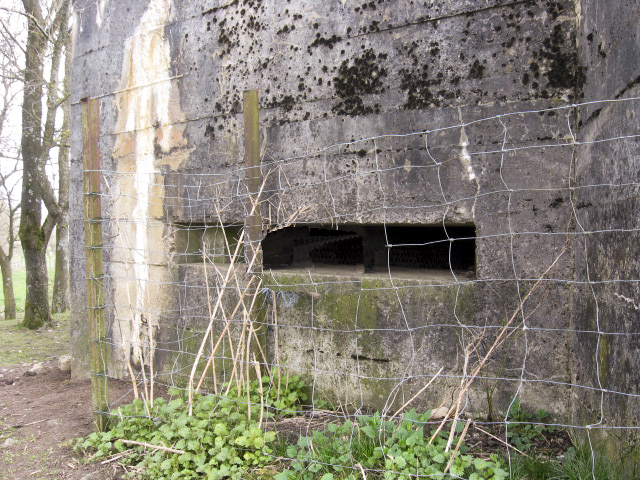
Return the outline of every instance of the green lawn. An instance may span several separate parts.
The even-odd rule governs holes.
[[[14,271],[13,277],[15,294],[18,313],[18,319],[4,320],[2,313],[4,309],[4,297],[1,287],[0,291],[0,356],[0,366],[6,366],[15,364],[40,362],[49,358],[69,353],[69,312],[53,315],[53,325],[44,327],[36,331],[32,331],[20,326],[23,314],[26,291],[26,271],[21,269]],[[50,284],[52,284],[53,272],[50,272]]]
[[[23,269],[13,271],[13,277],[14,293],[16,301],[17,310],[23,313],[24,309],[24,305],[26,294],[26,271]],[[2,312],[4,309],[4,293],[2,288],[0,288],[0,303],[2,306]]]
[[[53,315],[54,320],[52,326],[46,326],[33,332],[19,325],[22,315],[18,314],[18,320],[0,320],[0,366],[5,366],[26,363],[33,363],[38,362],[69,353],[69,312]]]
[[[22,268],[18,269],[14,269],[13,274],[14,295],[18,312],[23,312],[26,295],[26,270]],[[51,267],[49,270],[49,294],[52,295],[53,285],[54,271]],[[4,307],[4,293],[2,288],[0,288],[0,305],[2,305],[1,313]]]

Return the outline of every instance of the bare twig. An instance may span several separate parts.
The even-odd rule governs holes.
[[[508,337],[510,328],[522,310],[529,297],[535,292],[542,283],[544,279],[557,263],[567,250],[567,245],[560,252],[549,266],[537,280],[524,297],[507,322],[501,327],[495,340],[484,356],[478,363],[464,383],[460,388],[457,399],[456,404],[450,407],[449,410],[442,420],[440,424],[433,434],[429,442],[431,444],[444,427],[452,414],[458,410],[461,400],[467,392],[481,371],[497,349]]]
[[[447,474],[456,457],[460,447],[471,423],[471,420],[468,420],[460,437],[451,456],[443,473]],[[454,424],[455,426],[455,421]]]
[[[402,411],[405,408],[410,404],[421,394],[431,385],[440,374],[443,371],[444,367],[441,367],[439,371],[434,375],[428,383],[424,386],[412,397],[396,411],[392,418],[396,418]]]
[[[41,419],[43,420],[39,420],[23,424],[20,424],[5,428],[5,429],[0,430],[0,432],[10,431],[9,430],[22,428],[33,425],[45,422],[51,419]]]
[[[185,453],[185,451],[168,447],[155,445],[144,442],[133,441],[133,440],[120,439],[121,443],[136,445],[150,448],[156,450],[160,450],[165,451],[170,453],[183,454]]]
[[[131,455],[134,451],[133,449],[129,449],[110,456],[109,458],[101,462],[102,465],[108,464],[118,460],[124,457]]]
[[[528,455],[522,451],[512,445],[508,443],[496,436],[488,432],[481,428],[476,424],[474,424],[474,428],[506,446],[506,447],[514,450],[520,454],[530,459],[533,458]]]

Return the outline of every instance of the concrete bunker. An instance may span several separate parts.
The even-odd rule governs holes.
[[[399,0],[388,0],[366,10],[351,2],[254,1],[200,2],[82,0],[77,3],[76,20],[81,27],[74,41],[71,237],[74,258],[84,259],[81,180],[80,98],[101,99],[101,141],[106,179],[105,213],[116,219],[105,226],[108,311],[114,344],[108,366],[111,376],[126,372],[121,353],[143,343],[141,311],[158,337],[154,369],[174,383],[198,349],[193,343],[210,317],[205,278],[213,285],[237,239],[247,208],[242,159],[241,96],[244,89],[261,90],[261,153],[271,209],[284,215],[264,225],[265,283],[277,305],[279,336],[266,339],[275,362],[314,379],[319,391],[334,392],[341,402],[378,407],[402,387],[405,400],[412,397],[430,375],[444,367],[442,393],[461,379],[466,332],[495,331],[503,326],[527,292],[566,245],[567,250],[530,301],[526,314],[526,329],[514,326],[509,345],[470,393],[474,413],[488,410],[485,392],[496,392],[492,403],[504,411],[516,394],[529,409],[541,406],[577,425],[633,425],[639,415],[637,377],[618,370],[637,371],[637,336],[616,335],[637,330],[637,284],[619,279],[639,278],[636,237],[611,230],[628,222],[639,198],[620,186],[637,177],[637,148],[630,140],[607,143],[600,139],[637,133],[638,117],[630,103],[588,105],[589,100],[630,98],[638,93],[636,4],[602,9],[598,0],[521,2],[418,1],[408,10]],[[83,263],[72,265],[74,375],[85,375],[87,335]],[[423,254],[428,242],[439,262],[428,263]],[[441,403],[442,397],[422,398],[423,408]],[[267,335],[275,331],[273,318],[266,317]],[[629,252],[622,262],[609,252]],[[297,221],[278,230],[293,215]]]
[[[242,235],[242,225],[213,225],[206,223],[187,222],[189,223],[176,223],[172,224],[173,235],[175,239],[174,244],[173,260],[177,265],[202,263],[204,259],[220,264],[229,264]],[[241,245],[234,261],[238,263],[243,262],[243,246]]]

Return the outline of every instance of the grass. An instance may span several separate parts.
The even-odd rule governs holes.
[[[53,325],[44,327],[35,331],[26,329],[19,324],[22,320],[22,314],[18,313],[18,319],[6,320],[0,319],[0,366],[6,366],[25,363],[41,362],[52,357],[69,354],[69,312],[53,315]]]
[[[513,478],[527,480],[593,480],[637,480],[637,472],[632,468],[623,468],[621,463],[615,464],[603,454],[603,449],[597,446],[593,449],[586,443],[578,443],[572,447],[559,459],[551,459],[540,456],[536,458],[528,458],[521,456],[513,456],[511,465]]]
[[[24,307],[26,295],[26,271],[23,269],[13,271],[13,280],[14,292],[16,303],[17,310],[20,312],[24,312]],[[2,288],[0,288],[0,302],[2,305],[2,311],[4,308],[4,293]]]
[[[23,264],[20,266],[13,266],[13,283],[17,312],[23,312],[26,296],[26,271]],[[51,297],[53,290],[53,282],[55,271],[53,260],[47,256],[48,273],[49,277],[49,294]],[[2,306],[2,312],[4,307],[4,293],[2,288],[0,288],[0,303]]]
[[[14,292],[18,311],[18,318],[7,320],[0,316],[0,366],[6,366],[18,364],[40,362],[52,357],[69,354],[69,312],[53,315],[53,325],[44,327],[35,331],[28,330],[20,325],[23,318],[26,293],[26,270],[17,268],[13,273]],[[3,312],[4,304],[4,295],[0,287],[0,302]],[[53,271],[49,271],[50,289],[53,283]]]

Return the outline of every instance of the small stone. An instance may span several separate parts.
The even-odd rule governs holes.
[[[72,359],[70,355],[64,355],[58,358],[58,366],[61,371],[66,372],[70,372],[71,370],[71,361]]]
[[[0,448],[7,448],[12,446],[13,445],[17,444],[17,442],[15,439],[11,438],[7,438],[3,444],[1,446],[0,444]]]
[[[30,370],[32,372],[34,372],[34,374],[42,373],[44,369],[43,363],[41,362],[37,363],[35,363]]]
[[[83,476],[80,480],[94,480],[98,478],[97,476],[98,472],[91,472],[93,473],[89,473]]]
[[[439,407],[441,408],[432,409],[430,418],[431,420],[435,420],[443,418],[447,415],[449,409],[445,407]]]

